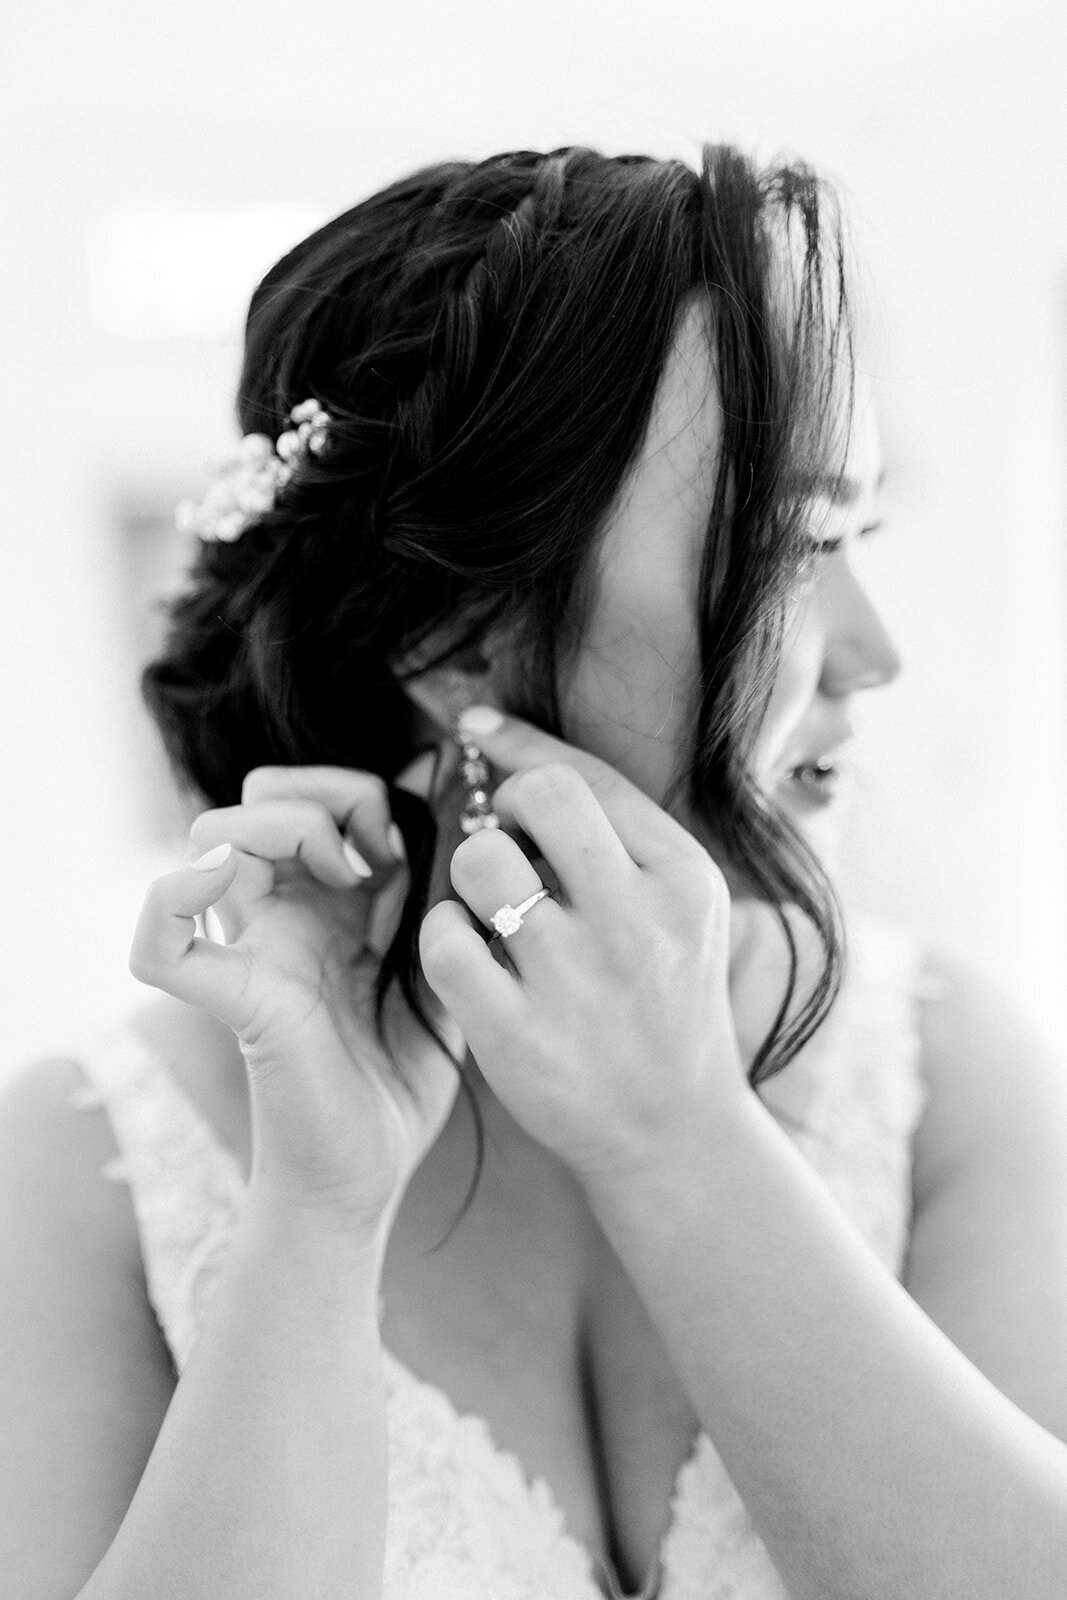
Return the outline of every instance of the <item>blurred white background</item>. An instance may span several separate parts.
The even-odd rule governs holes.
[[[862,5],[841,0],[733,6],[665,0],[637,8],[568,0],[316,4],[7,0],[0,84],[2,534],[0,752],[3,908],[0,1071],[149,996],[125,971],[130,935],[147,882],[186,855],[181,816],[159,787],[159,759],[138,701],[135,676],[156,627],[140,596],[172,581],[181,550],[161,535],[171,502],[202,487],[205,464],[229,443],[239,324],[255,276],[314,223],[424,160],[571,143],[693,158],[702,139],[728,138],[766,157],[780,151],[805,155],[841,184],[865,272],[870,368],[886,435],[888,531],[873,553],[880,595],[909,667],[894,690],[868,698],[845,877],[853,900],[908,923],[1006,980],[1045,1029],[1062,1037],[1067,951],[1067,404],[1067,13],[1061,3]]]

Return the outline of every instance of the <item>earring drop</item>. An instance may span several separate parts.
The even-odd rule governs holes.
[[[467,792],[467,799],[459,820],[462,831],[466,834],[471,834],[482,829],[499,827],[499,819],[492,808],[488,793],[489,767],[479,747],[457,732],[456,736],[461,752],[460,770]]]

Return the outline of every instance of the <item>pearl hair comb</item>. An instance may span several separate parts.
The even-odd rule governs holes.
[[[234,454],[220,465],[214,482],[200,501],[185,500],[176,508],[175,523],[180,533],[194,535],[206,542],[235,542],[256,519],[273,509],[278,493],[290,480],[294,471],[308,455],[321,456],[328,447],[329,416],[316,399],[309,399],[294,406],[287,417],[292,425],[274,441],[268,435],[255,433],[243,436]]]

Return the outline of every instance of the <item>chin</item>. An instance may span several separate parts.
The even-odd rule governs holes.
[[[823,776],[816,783],[810,776],[798,778],[793,771],[783,777],[773,773],[763,784],[764,794],[810,848],[826,872],[832,876],[836,869],[841,837],[850,809],[851,783],[846,772],[837,771],[831,776]],[[684,804],[671,813],[714,857],[724,872],[732,894],[744,899],[749,891],[734,876],[732,869],[723,858],[719,842],[710,835],[703,820],[693,816],[688,805]]]
[[[825,869],[832,874],[838,857],[841,834],[847,808],[844,795],[837,793],[822,797],[799,795],[791,792],[795,786],[787,781],[772,792],[778,808],[817,856]]]

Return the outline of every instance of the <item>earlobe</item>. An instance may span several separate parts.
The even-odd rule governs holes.
[[[499,826],[490,798],[490,773],[488,764],[477,745],[459,731],[458,720],[461,713],[473,705],[493,704],[498,697],[488,659],[475,649],[405,681],[403,686],[409,697],[430,724],[430,729],[442,739],[444,770],[450,777],[456,766],[467,795],[459,819],[460,827],[465,834]]]
[[[488,661],[481,671],[450,665],[435,668],[405,682],[403,688],[409,697],[444,736],[456,739],[458,714],[472,705],[494,700],[494,691]]]
[[[491,703],[495,693],[487,663],[483,672],[452,664],[431,670],[406,684],[406,689],[410,697],[439,733],[446,735],[450,745],[458,749],[460,774],[466,791],[466,800],[459,819],[462,830],[465,834],[499,826],[489,795],[490,779],[489,765],[477,745],[459,731],[458,721],[460,714],[471,706]]]

